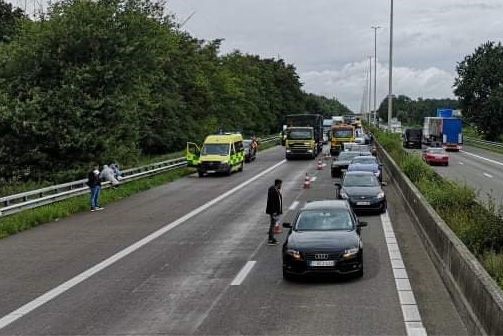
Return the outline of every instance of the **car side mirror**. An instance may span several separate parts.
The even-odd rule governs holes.
[[[341,183],[338,182],[334,184],[337,188],[341,189],[342,187]]]
[[[283,228],[287,228],[290,229],[292,228],[292,224],[287,222],[283,222],[285,223],[282,223]]]
[[[360,221],[357,226],[360,227],[366,227],[368,226],[368,222],[362,221]]]

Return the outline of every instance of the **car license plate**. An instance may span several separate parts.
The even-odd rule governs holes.
[[[214,170],[208,170],[207,173],[216,173],[216,171]]]
[[[319,261],[321,260],[310,261],[310,266],[317,267],[332,267],[335,265],[335,261],[333,260],[327,260]]]
[[[359,205],[366,206],[370,205],[370,202],[358,202],[355,204]]]

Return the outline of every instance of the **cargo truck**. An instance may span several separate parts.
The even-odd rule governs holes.
[[[423,131],[422,129],[408,128],[404,130],[403,137],[403,147],[406,148],[416,148],[421,149],[422,147],[422,137]]]
[[[354,126],[346,124],[341,124],[337,125],[332,125],[331,136],[330,152],[332,156],[337,156],[343,149],[343,143],[351,142],[355,142],[355,130]]]
[[[458,118],[452,117],[445,118],[439,117],[425,117],[423,131],[423,143],[427,145],[440,147],[441,146],[447,150],[458,151],[462,148],[463,141],[462,128],[462,120]]]
[[[285,121],[286,119],[285,139],[285,144],[287,151],[287,155],[289,149],[292,151],[291,145],[298,142],[299,139],[293,139],[296,135],[296,133],[290,131],[294,128],[310,128],[312,129],[313,153],[307,152],[303,154],[311,157],[311,153],[315,157],[322,151],[323,147],[323,119],[322,115],[316,114],[298,114],[296,115],[287,115]],[[301,154],[296,148],[297,154]]]

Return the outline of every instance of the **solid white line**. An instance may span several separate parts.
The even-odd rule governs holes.
[[[301,202],[297,201],[295,201],[290,205],[289,210],[295,210],[299,204]]]
[[[393,274],[405,325],[406,331],[408,336],[427,336],[427,332],[422,323],[421,317],[417,305],[401,254],[393,229],[390,217],[387,212],[381,215],[381,221],[383,230],[385,234],[385,239],[387,244],[388,252],[392,268]]]
[[[237,286],[241,285],[241,284],[249,273],[253,267],[255,265],[256,261],[248,261],[243,267],[232,282],[231,285],[232,286]]]
[[[311,178],[311,182],[315,182],[317,178],[316,176],[315,176]]]
[[[483,175],[489,178],[493,178],[493,176],[487,173],[483,173]]]
[[[464,165],[464,162],[459,162],[459,165]]]
[[[462,151],[459,152],[461,152],[468,155],[484,160],[495,164],[503,166],[503,163],[501,162],[486,158],[475,154],[460,150]]]
[[[144,246],[190,219],[201,213],[222,200],[230,196],[240,190],[272,171],[286,162],[286,159],[265,170],[257,175],[212,200],[193,210],[182,217],[152,233],[101,262],[60,285],[45,293],[8,314],[0,318],[0,329],[4,328],[15,321],[65,292],[99,272],[115,263]]]

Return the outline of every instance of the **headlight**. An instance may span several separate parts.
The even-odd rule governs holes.
[[[343,199],[348,199],[349,197],[347,193],[343,191],[340,192],[340,197]]]
[[[308,152],[311,153],[314,151],[310,149],[309,148]]]
[[[379,192],[381,193],[377,194],[377,199],[383,199],[385,196],[384,192]]]
[[[291,153],[291,150],[289,149],[286,150],[287,153]]]
[[[302,260],[302,256],[300,252],[296,250],[292,249],[288,249],[290,250],[287,250],[287,254],[291,256],[293,259],[298,260]]]
[[[346,249],[343,255],[344,258],[353,257],[358,253],[359,249],[360,248],[356,247],[354,248]]]

